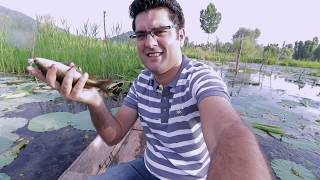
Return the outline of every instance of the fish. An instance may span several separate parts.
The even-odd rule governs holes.
[[[32,66],[34,64],[41,71],[44,76],[46,76],[48,69],[54,64],[57,68],[57,78],[56,80],[61,84],[67,72],[71,67],[64,64],[63,63],[48,59],[37,57],[36,58],[32,58],[28,59],[28,64]],[[110,94],[110,92],[114,90],[114,87],[120,87],[122,86],[122,83],[113,83],[112,80],[96,80],[88,79],[85,85],[86,88],[93,87],[99,88],[99,89],[108,94]],[[82,75],[78,70],[74,73],[74,77],[72,85],[74,86],[79,79]],[[117,89],[119,92],[118,88]]]

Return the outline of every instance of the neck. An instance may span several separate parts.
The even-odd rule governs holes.
[[[155,80],[160,84],[165,86],[169,84],[171,81],[175,79],[176,75],[178,72],[181,66],[182,62],[182,60],[179,60],[176,64],[167,71],[165,73],[159,74],[155,74]]]

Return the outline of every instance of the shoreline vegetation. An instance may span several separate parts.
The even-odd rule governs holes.
[[[139,59],[134,41],[130,40],[124,41],[120,41],[109,39],[103,40],[90,35],[87,31],[85,35],[76,35],[72,34],[67,30],[58,28],[52,20],[47,20],[38,24],[34,42],[30,42],[34,48],[23,49],[10,46],[6,38],[6,32],[0,32],[0,72],[7,73],[22,74],[26,73],[25,69],[27,65],[27,59],[32,57],[32,56],[67,62],[73,62],[82,69],[83,72],[88,72],[93,79],[107,79],[132,81],[143,68]],[[240,62],[287,66],[310,68],[316,68],[320,69],[320,61],[302,60],[297,60],[286,58],[280,58],[281,55],[271,56],[267,56],[263,53],[258,54],[247,51],[241,53]],[[187,41],[183,49],[183,53],[191,58],[204,59],[204,60],[223,63],[228,62],[235,62],[237,54],[237,50],[233,50],[233,52],[223,51],[216,47],[212,48],[207,45],[194,45]],[[314,75],[320,77],[320,71]]]

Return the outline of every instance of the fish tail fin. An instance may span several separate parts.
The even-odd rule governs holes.
[[[110,90],[109,85],[112,84],[112,80],[99,80],[98,82],[97,80],[97,85],[98,83],[97,87],[106,93],[108,93]]]

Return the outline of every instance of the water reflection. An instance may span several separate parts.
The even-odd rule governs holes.
[[[265,72],[261,72],[252,69],[239,71],[236,77],[233,69],[228,69],[222,72],[220,68],[219,72],[227,83],[230,89],[234,89],[235,87],[239,88],[237,90],[240,94],[240,89],[247,85],[254,86],[259,86],[260,88],[277,90],[284,91],[288,95],[311,99],[313,100],[320,101],[320,86],[316,85],[319,80],[315,79],[311,80],[299,77],[295,78],[295,74],[287,74],[289,73],[283,74],[278,72],[273,74],[269,74]]]

